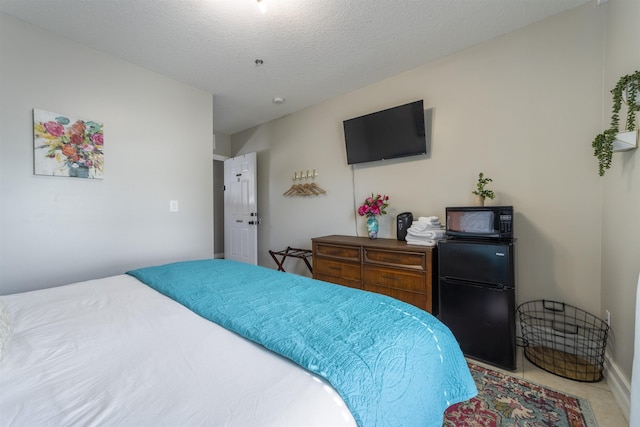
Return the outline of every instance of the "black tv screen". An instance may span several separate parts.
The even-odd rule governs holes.
[[[422,155],[427,153],[427,143],[424,114],[423,101],[419,100],[414,102],[343,121],[348,165],[416,155]]]

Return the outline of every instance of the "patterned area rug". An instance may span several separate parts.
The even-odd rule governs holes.
[[[565,394],[519,378],[469,363],[470,369],[479,391],[478,396],[468,401],[453,405],[447,409],[443,426],[448,427],[566,427],[598,427],[588,400]]]

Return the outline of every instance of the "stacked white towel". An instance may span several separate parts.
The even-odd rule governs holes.
[[[428,217],[419,217],[417,221],[413,221],[411,226],[407,230],[406,240],[408,244],[427,246],[435,246],[438,240],[444,239],[445,231],[437,216],[430,216]]]

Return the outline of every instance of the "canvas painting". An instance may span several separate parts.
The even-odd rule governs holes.
[[[104,147],[103,124],[95,121],[87,121],[50,112],[34,109],[33,113],[34,125],[34,174],[38,175],[59,176],[94,179],[102,179],[103,175],[104,159],[103,160]]]

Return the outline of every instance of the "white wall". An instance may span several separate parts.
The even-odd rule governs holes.
[[[0,293],[4,294],[41,288],[120,273],[132,268],[165,262],[213,256],[212,146],[212,98],[209,94],[71,42],[7,16],[0,14],[0,115],[2,127],[0,131]],[[33,108],[103,122],[105,138],[105,167],[104,180],[33,176],[33,133],[32,112]],[[179,200],[180,211],[169,213],[169,200]]]

